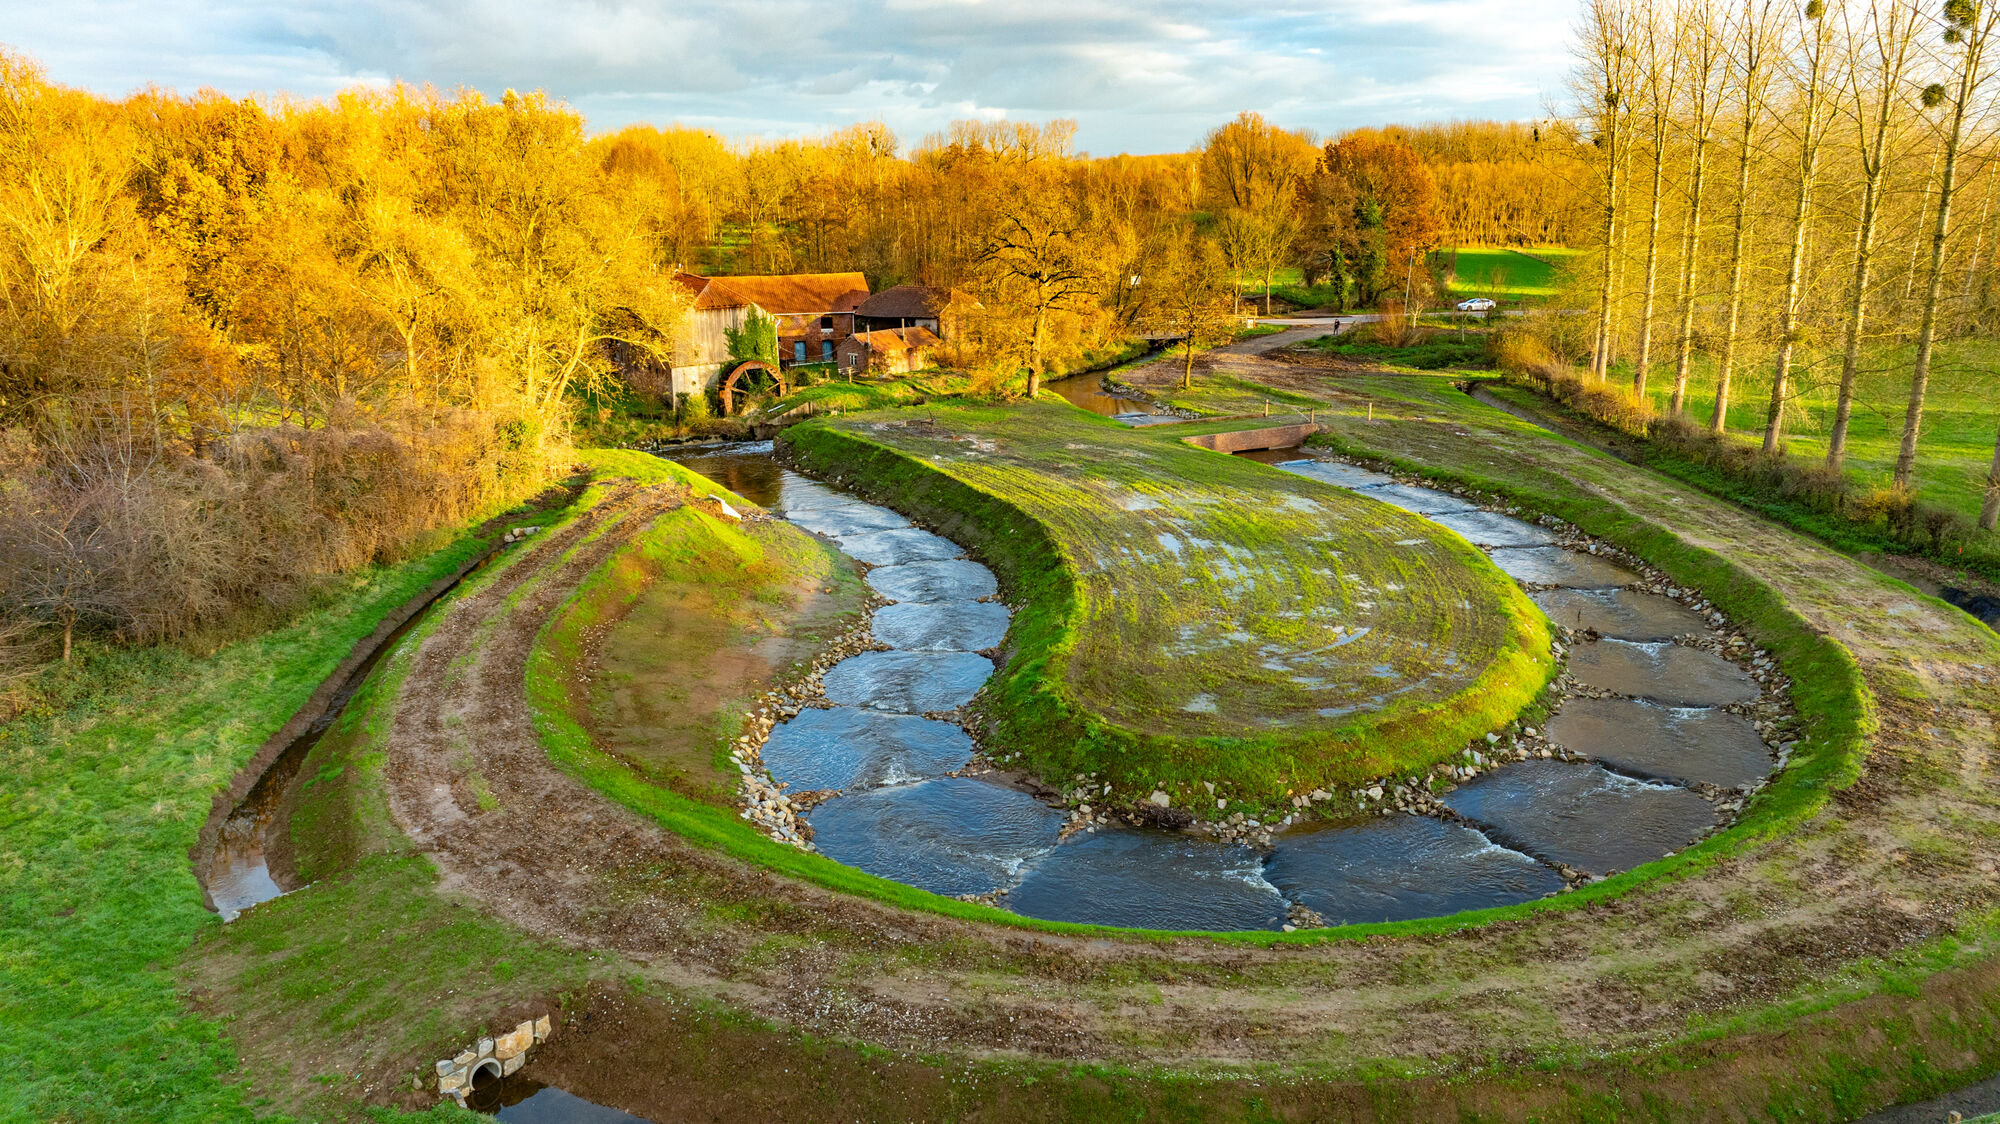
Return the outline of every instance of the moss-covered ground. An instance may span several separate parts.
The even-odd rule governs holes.
[[[991,929],[945,924],[885,959],[862,917],[824,909],[808,942],[735,960],[730,987],[755,1009],[816,1028],[841,1004],[791,1004],[808,947],[846,950],[808,992],[860,997],[885,1018],[870,1037],[893,1045],[952,1040],[1016,1050],[1119,1059],[1096,1074],[966,1070],[989,1109],[1031,1081],[1059,1096],[1035,1105],[1082,1106],[1081,1089],[1104,1079],[1130,1088],[1119,1116],[1160,1109],[1223,1118],[1347,1113],[1364,1118],[1645,1119],[1842,1119],[1898,1096],[1926,1095],[2000,1065],[1989,1040],[1999,1018],[1992,890],[1981,873],[2000,845],[1983,750],[1996,724],[1987,672],[2000,656],[1991,639],[1953,610],[1690,490],[1569,444],[1467,399],[1443,379],[1377,374],[1323,386],[1338,447],[1513,496],[1632,547],[1703,590],[1774,650],[1798,683],[1809,734],[1790,771],[1755,804],[1739,828],[1674,858],[1559,900],[1467,917],[1283,937],[1078,946],[993,937]],[[1251,1104],[1241,1083],[1251,1059],[1278,1060]],[[947,994],[959,1028],[940,1037],[927,1012]],[[755,924],[768,932],[778,902],[795,899],[778,883]],[[1340,403],[1373,401],[1376,418]]]
[[[1425,767],[1513,718],[1541,689],[1551,673],[1546,625],[1517,589],[1473,548],[1435,525],[1336,488],[1046,402],[1009,409],[936,406],[808,424],[787,432],[786,445],[802,463],[845,479],[982,552],[1021,607],[984,708],[995,724],[995,748],[1057,781],[1079,772],[1098,773],[1135,799],[1160,786],[1185,804],[1215,789],[1260,800]]]
[[[606,566],[587,605],[580,604],[565,631],[584,646],[567,680],[573,685],[571,706],[591,732],[593,745],[637,767],[648,780],[699,800],[734,805],[737,771],[727,760],[727,749],[757,691],[794,671],[834,636],[858,623],[866,592],[856,572],[830,547],[779,521],[759,521],[743,527],[691,506],[661,516]]]

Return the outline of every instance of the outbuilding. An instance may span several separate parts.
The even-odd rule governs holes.
[[[931,356],[943,344],[937,335],[922,326],[855,333],[841,342],[837,350],[839,371],[846,376],[903,374],[931,367]]]

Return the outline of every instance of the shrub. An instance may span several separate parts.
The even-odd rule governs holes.
[[[1586,382],[1572,369],[1537,351],[1533,336],[1506,336],[1495,348],[1504,357],[1505,381],[1543,393],[1575,412],[1631,436],[1645,439],[1653,451],[1712,472],[1729,483],[1740,499],[1801,509],[1836,521],[1814,528],[1841,538],[1840,524],[1862,529],[1906,550],[1961,562],[1964,549],[1981,541],[1972,521],[1954,511],[1921,502],[1912,491],[1894,487],[1868,487],[1818,461],[1799,461],[1780,451],[1768,456],[1756,445],[1714,433],[1684,416],[1654,415],[1646,401],[1617,386]]]
[[[1544,339],[1532,333],[1508,329],[1495,334],[1491,346],[1491,354],[1496,365],[1503,370],[1518,372],[1541,371],[1556,366],[1555,356]]]
[[[1607,383],[1584,381],[1572,368],[1553,362],[1545,362],[1531,368],[1507,370],[1508,380],[1541,392],[1576,411],[1632,436],[1645,436],[1653,419],[1653,411],[1648,401],[1620,386]],[[1518,342],[1511,346],[1516,354],[1533,350],[1533,346]]]
[[[677,418],[679,424],[686,428],[697,428],[710,422],[714,416],[714,409],[709,400],[707,392],[705,390],[681,395]]]
[[[1416,342],[1417,330],[1408,317],[1404,306],[1400,301],[1390,300],[1382,303],[1379,309],[1380,319],[1365,327],[1368,337],[1383,346],[1393,348],[1407,347]]]
[[[126,642],[220,638],[296,611],[321,590],[329,576],[367,565],[400,561],[431,547],[431,535],[538,488],[568,450],[535,442],[536,429],[481,411],[443,411],[433,419],[405,418],[393,430],[347,418],[323,428],[272,427],[245,431],[207,446],[202,455],[103,436],[50,449],[19,437],[0,443],[0,634],[37,622],[59,632],[65,657],[75,632],[95,633]]]

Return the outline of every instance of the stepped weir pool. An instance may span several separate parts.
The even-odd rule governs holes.
[[[766,769],[792,792],[835,790],[805,814],[817,850],[836,861],[942,895],[987,900],[1025,916],[1058,921],[1183,931],[1276,930],[1302,913],[1328,925],[1405,920],[1524,902],[1560,891],[1571,876],[1615,873],[1677,851],[1718,827],[1722,800],[1752,791],[1778,763],[1753,727],[1726,706],[1758,697],[1759,687],[1740,667],[1713,653],[1673,641],[1705,629],[1707,621],[1666,597],[1633,590],[1639,575],[1603,558],[1563,548],[1547,529],[1453,496],[1343,464],[1296,458],[1272,464],[1435,520],[1465,536],[1529,589],[1553,619],[1584,636],[1571,650],[1573,673],[1594,695],[1571,703],[1549,730],[1573,758],[1496,762],[1440,799],[1436,815],[1381,809],[1329,821],[1275,823],[1268,848],[1188,832],[1096,823],[1064,836],[1066,811],[1042,801],[1027,778],[973,769],[974,746],[953,719],[989,677],[1009,619],[993,575],[956,545],[902,516],[782,467],[768,442],[670,451],[662,454],[834,543],[866,567],[868,584],[890,602],[874,614],[874,635],[888,650],[862,653],[835,664],[824,676],[826,698],[774,729],[763,751]]]

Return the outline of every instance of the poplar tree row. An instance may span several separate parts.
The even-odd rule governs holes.
[[[1713,364],[1713,432],[1724,433],[1740,381],[1752,363],[1767,363],[1771,386],[1762,404],[1761,448],[1778,453],[1799,398],[1823,379],[1836,393],[1825,464],[1838,471],[1847,452],[1857,380],[1872,364],[1895,363],[1910,381],[1893,481],[1902,490],[1915,486],[1927,399],[1940,344],[1960,336],[1993,336],[2000,312],[1994,264],[1996,168],[1995,36],[2000,8],[1993,0],[1804,0],[1586,0],[1573,87],[1580,127],[1594,150],[1591,375],[1606,380],[1615,362],[1628,362],[1633,389],[1643,395],[1652,379],[1670,380],[1669,412],[1685,414],[1696,360]],[[2000,437],[1980,522],[1989,531],[2000,517]],[[2000,428],[2000,373],[1975,374]]]

